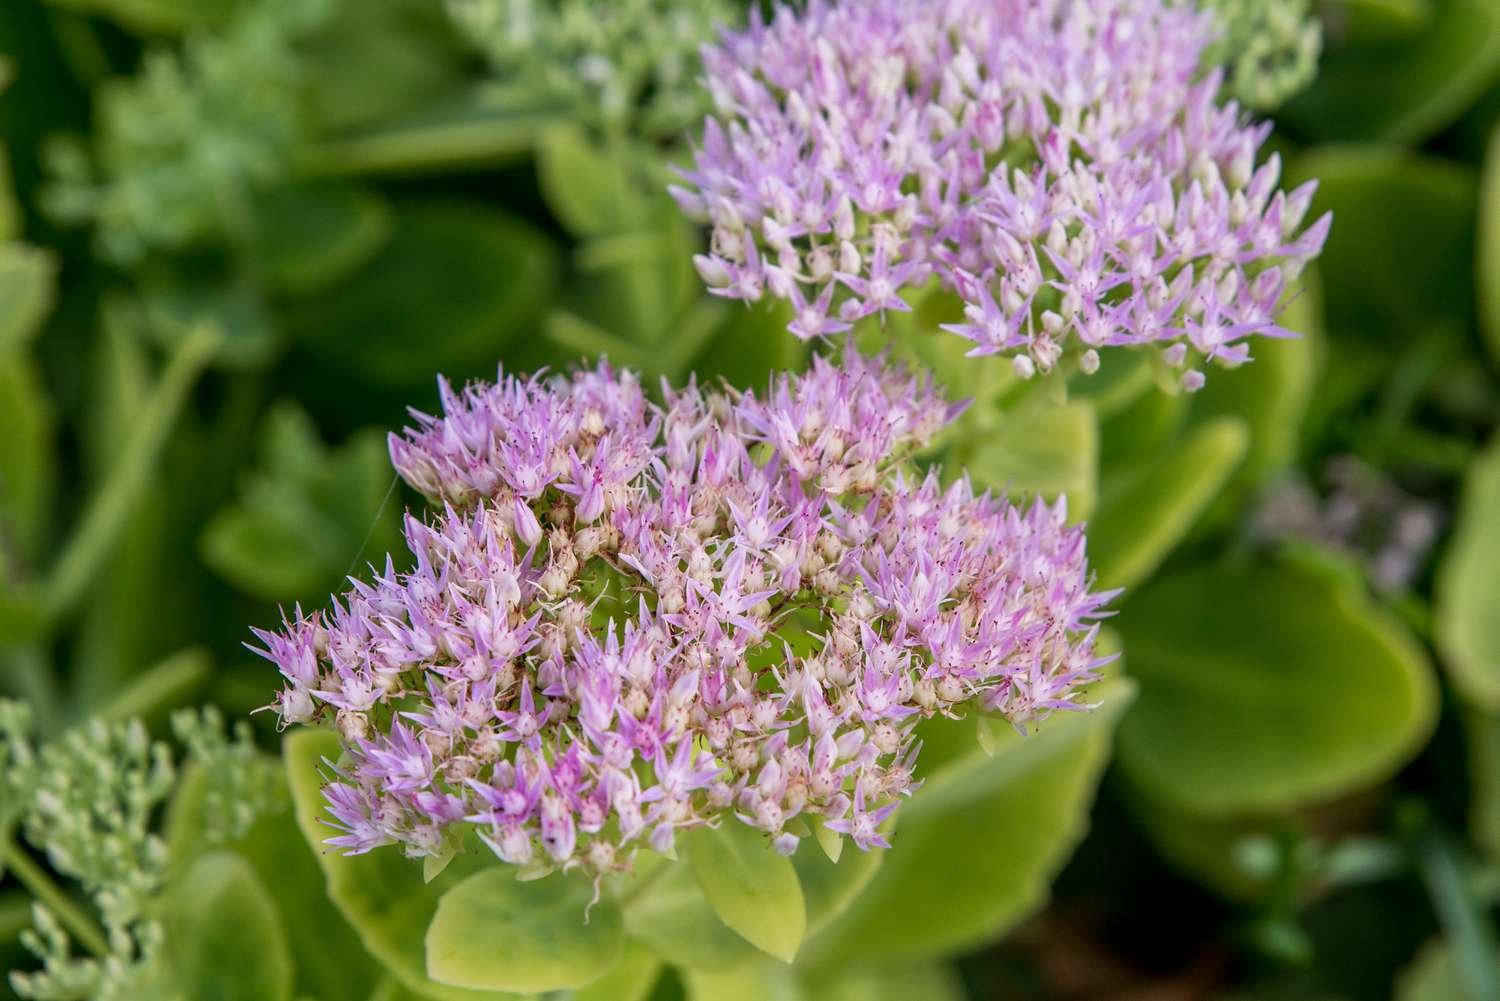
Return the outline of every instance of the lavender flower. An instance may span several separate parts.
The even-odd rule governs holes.
[[[1219,106],[1220,72],[1201,73],[1201,56],[1215,36],[1211,17],[1189,6],[1143,0],[811,0],[803,7],[779,6],[769,23],[753,14],[747,30],[728,33],[702,57],[718,116],[707,119],[696,163],[673,193],[689,216],[712,225],[711,252],[695,259],[702,278],[720,296],[755,302],[768,292],[796,304],[793,332],[804,338],[829,333],[868,315],[909,308],[902,295],[935,277],[964,299],[966,322],[947,328],[974,342],[973,354],[1009,353],[1023,378],[1052,368],[1072,345],[1084,371],[1096,370],[1105,345],[1157,345],[1176,368],[1208,360],[1231,366],[1247,361],[1251,334],[1284,335],[1275,320],[1288,289],[1326,240],[1327,216],[1302,229],[1315,186],[1282,193],[1277,156],[1255,166],[1269,127],[1246,123],[1235,103]],[[1202,373],[1188,367],[1181,377],[1186,388],[1201,386]]]
[[[341,833],[329,842],[354,853],[397,842],[415,857],[446,854],[471,824],[502,860],[533,869],[580,867],[597,875],[624,868],[641,845],[670,855],[678,831],[734,818],[761,830],[788,854],[815,823],[849,835],[861,849],[886,844],[879,825],[914,784],[915,724],[931,716],[992,711],[1020,725],[1077,704],[1079,688],[1095,676],[1094,633],[1108,595],[1091,593],[1082,530],[1066,525],[1062,502],[1022,510],[970,487],[913,473],[907,460],[957,414],[928,383],[851,351],[839,364],[819,359],[808,374],[778,378],[765,396],[664,387],[665,405],[651,404],[632,375],[601,367],[569,377],[518,379],[443,391],[444,417],[422,417],[390,446],[399,473],[443,508],[430,521],[406,518],[413,568],[357,582],[327,612],[295,613],[279,632],[256,632],[286,682],[274,705],[284,724],[333,718],[348,751],[324,792]]]

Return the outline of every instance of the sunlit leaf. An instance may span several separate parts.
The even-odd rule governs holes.
[[[683,838],[692,872],[710,904],[725,924],[752,944],[784,962],[792,962],[804,935],[807,921],[803,894],[791,861],[773,851],[765,834],[731,818],[716,828],[695,830]]]
[[[608,972],[621,956],[623,933],[619,911],[611,901],[602,899],[589,908],[592,888],[588,879],[579,875],[554,874],[537,880],[518,880],[513,866],[497,864],[464,878],[441,897],[425,937],[428,976],[440,983],[483,990],[501,990],[528,993],[583,987]]]
[[[247,862],[231,852],[216,852],[199,857],[180,877],[165,903],[166,953],[178,979],[195,1001],[279,1001],[291,997],[292,965],[286,937],[270,892]]]
[[[1500,709],[1500,438],[1496,439],[1468,472],[1455,529],[1436,579],[1435,633],[1444,664],[1463,697],[1492,712]]]

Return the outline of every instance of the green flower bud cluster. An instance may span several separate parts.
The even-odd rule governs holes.
[[[162,805],[177,790],[180,771],[167,744],[152,739],[141,721],[111,722],[94,719],[38,749],[29,738],[30,713],[21,703],[0,702],[0,835],[18,823],[27,843],[44,855],[54,873],[79,882],[97,909],[103,933],[54,887],[38,865],[6,836],[11,861],[38,898],[33,908],[35,928],[23,933],[22,943],[41,963],[39,971],[10,974],[11,988],[28,1001],[190,1001],[178,988],[163,941],[159,902],[171,868],[166,841],[154,827]],[[207,776],[195,821],[204,848],[241,838],[260,816],[285,806],[285,790],[277,783],[275,760],[258,755],[243,722],[229,734],[217,709],[176,713],[172,728],[187,751],[182,762]],[[73,938],[77,937],[91,954],[74,956]]]
[[[129,265],[153,251],[173,250],[225,236],[244,236],[253,222],[250,194],[286,175],[293,152],[310,127],[302,89],[303,65],[296,43],[328,18],[332,4],[320,0],[264,0],[249,5],[223,28],[190,35],[180,47],[150,49],[138,76],[109,83],[99,95],[92,148],[74,139],[59,139],[47,151],[54,180],[44,194],[45,208],[60,221],[95,226],[100,254],[116,264]]]
[[[1322,26],[1310,9],[1310,0],[1198,0],[1200,7],[1213,12],[1221,29],[1220,39],[1204,53],[1208,64],[1224,66],[1226,92],[1242,104],[1257,111],[1271,111],[1307,86],[1315,78],[1322,47]]]
[[[738,19],[739,12],[732,0],[447,0],[447,7],[456,26],[485,57],[504,82],[537,89],[573,104],[581,114],[609,128],[632,128],[646,135],[663,135],[688,127],[706,107],[706,97],[699,85],[699,47],[715,38],[717,25]]]

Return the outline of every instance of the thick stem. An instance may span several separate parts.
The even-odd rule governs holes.
[[[42,588],[41,617],[45,629],[52,630],[82,596],[101,561],[106,558],[149,479],[151,470],[171,431],[191,389],[213,355],[221,336],[213,326],[201,326],[189,334],[176,349],[135,423],[106,482],[90,504]]]
[[[7,835],[0,842],[0,860],[37,902],[43,905],[53,914],[78,942],[97,956],[106,956],[110,951],[108,941],[103,931],[53,880],[49,874],[11,836]]]

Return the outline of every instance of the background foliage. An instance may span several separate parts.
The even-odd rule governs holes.
[[[96,920],[165,939],[170,961],[143,959],[125,996],[350,1001],[504,998],[546,986],[594,999],[1126,998],[1457,999],[1500,999],[1493,915],[1500,896],[1500,80],[1498,0],[1322,0],[1309,6],[1216,3],[1247,40],[1229,81],[1252,105],[1273,105],[1322,38],[1320,77],[1275,113],[1292,178],[1320,177],[1319,206],[1337,214],[1330,245],[1285,322],[1308,336],[1260,347],[1258,360],[1187,398],[1159,387],[1149,364],[1119,358],[1097,377],[1023,385],[932,332],[953,308],[940,294],[861,337],[917,361],[975,404],[936,460],[1016,493],[1068,494],[1105,585],[1128,588],[1114,624],[1124,667],[1098,689],[1098,712],[1053,720],[1027,740],[977,721],[931,728],[922,759],[928,785],[900,815],[896,850],[827,861],[810,839],[790,864],[711,832],[597,907],[587,928],[542,917],[577,913],[571,883],[518,883],[464,854],[433,879],[389,851],[351,860],[318,852],[316,770],[331,735],[255,733],[261,751],[179,725],[175,772],[139,771],[142,791],[120,842],[136,846],[141,901],[95,920],[84,897],[114,877],[22,813],[37,791],[0,782],[0,956],[8,969],[37,965],[18,943],[44,895],[82,949]],[[7,0],[0,12],[0,135],[9,157],[0,197],[0,688],[30,708],[29,739],[12,719],[6,763],[80,795],[81,765],[122,739],[152,755],[120,721],[137,716],[163,741],[173,707],[208,702],[236,721],[268,699],[270,672],[242,649],[249,624],[274,621],[278,604],[319,604],[343,576],[391,548],[402,507],[380,433],[436,403],[435,372],[460,380],[604,355],[654,376],[720,378],[747,387],[805,359],[778,312],[708,299],[689,262],[700,238],[662,191],[692,107],[690,39],[737,4],[683,1],[679,33],[610,36],[626,57],[586,88],[551,64],[602,43],[583,3],[559,3],[547,46],[527,48],[481,0]],[[259,809],[236,820],[212,776],[229,754]],[[492,945],[552,931],[499,963]]]

